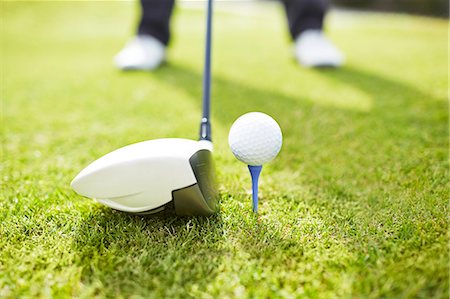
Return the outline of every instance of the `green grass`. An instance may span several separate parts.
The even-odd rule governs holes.
[[[224,4],[217,9],[214,37],[213,124],[217,166],[221,192],[221,213],[209,218],[139,218],[116,212],[75,194],[69,187],[70,180],[89,162],[114,149],[138,141],[163,137],[196,138],[200,108],[204,18],[201,10],[180,8],[175,12],[173,41],[169,53],[169,63],[154,73],[120,73],[111,66],[111,59],[132,31],[136,5],[128,2],[1,2],[2,41],[1,128],[2,137],[0,219],[0,298],[34,297],[193,298],[255,297],[356,298],[449,298],[448,212],[448,187],[447,21],[398,15],[334,13],[327,19],[330,36],[348,56],[347,65],[339,70],[308,70],[298,67],[291,56],[282,9],[271,5],[241,9],[240,3]],[[284,145],[279,157],[262,172],[260,212],[258,219],[251,214],[250,181],[246,166],[234,159],[227,145],[227,131],[238,116],[249,111],[264,111],[278,119],[284,134]]]

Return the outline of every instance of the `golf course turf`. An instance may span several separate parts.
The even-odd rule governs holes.
[[[185,2],[176,9],[173,21],[173,37],[166,64],[153,73],[123,73],[114,69],[111,60],[133,31],[138,4],[131,2],[2,2],[0,7],[1,31],[1,131],[2,145],[0,171],[0,298],[38,297],[183,298],[449,298],[448,211],[448,184],[447,21],[402,15],[332,12],[327,21],[329,36],[348,57],[343,69],[302,69],[293,60],[283,12],[276,3],[254,4],[247,2],[218,3],[214,22],[212,108],[214,155],[220,184],[221,208],[218,214],[210,218],[138,217],[114,211],[71,191],[69,184],[73,177],[90,162],[114,149],[139,141],[167,137],[197,138],[200,117],[204,35],[204,11]],[[227,146],[227,133],[235,118],[249,111],[262,111],[277,119],[283,131],[284,145],[278,157],[263,168],[260,180],[259,217],[251,213],[250,178],[246,166],[235,159]]]

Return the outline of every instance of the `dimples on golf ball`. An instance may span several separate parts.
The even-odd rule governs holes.
[[[230,130],[228,139],[231,150],[237,159],[249,165],[255,166],[262,165],[270,161],[278,155],[282,145],[282,132],[277,122],[271,117],[266,114],[258,112],[252,112],[243,115],[234,122]]]

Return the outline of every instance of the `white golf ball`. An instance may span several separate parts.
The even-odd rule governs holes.
[[[234,122],[230,130],[228,139],[230,148],[237,159],[251,166],[258,166],[269,162],[275,158],[281,149],[282,143],[282,132],[277,122],[271,117],[266,114],[258,112],[252,112],[243,115]]]

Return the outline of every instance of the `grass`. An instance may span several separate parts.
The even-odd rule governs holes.
[[[200,107],[204,12],[184,6],[175,12],[173,41],[169,53],[169,63],[153,73],[120,73],[111,66],[111,59],[132,31],[136,5],[128,2],[1,2],[2,63],[2,136],[0,222],[0,298],[34,297],[197,298],[255,297],[264,298],[447,298],[449,294],[448,214],[448,184],[447,21],[399,15],[333,13],[328,20],[329,34],[348,56],[347,65],[339,70],[308,70],[298,67],[291,57],[282,9],[271,5],[241,9],[240,3],[220,4],[215,19],[214,53],[213,116],[216,164],[221,187],[221,212],[211,218],[139,218],[116,212],[75,194],[69,187],[70,180],[89,162],[114,149],[138,141],[163,137],[196,138]],[[227,146],[227,131],[238,115],[255,110],[269,113],[280,122],[284,135],[284,146],[278,158],[264,168],[261,179],[260,217],[252,216],[247,168],[233,157]]]

